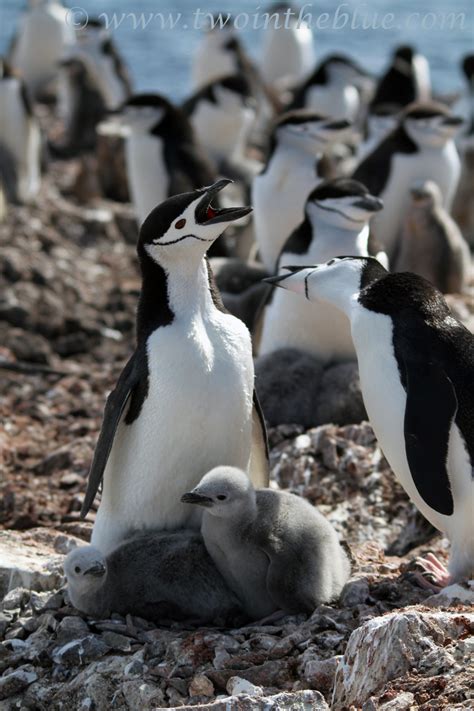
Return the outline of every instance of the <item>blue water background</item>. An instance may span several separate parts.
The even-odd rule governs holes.
[[[312,13],[314,21],[321,13],[330,13],[330,22],[334,21],[336,11],[352,13],[357,9],[361,16],[380,22],[382,16],[390,12],[394,13],[396,27],[392,29],[352,29],[346,25],[344,29],[314,29],[314,41],[318,59],[335,50],[350,54],[371,72],[379,72],[385,67],[394,46],[401,43],[412,43],[429,58],[434,89],[443,93],[456,91],[463,88],[463,80],[459,70],[459,62],[463,55],[473,51],[474,23],[474,2],[467,0],[448,2],[444,0],[386,0],[359,2],[353,0],[343,3],[322,1],[307,3],[306,11]],[[254,13],[267,10],[267,3],[253,0],[220,0],[216,2],[180,0],[144,0],[135,3],[129,0],[71,0],[65,6],[83,8],[91,17],[105,11],[110,17],[114,13],[133,13],[137,15],[153,13],[183,13],[179,26],[173,30],[162,29],[160,21],[153,21],[144,29],[133,29],[133,22],[129,17],[112,33],[130,69],[137,90],[158,91],[176,99],[184,98],[190,91],[190,68],[201,31],[194,28],[196,10],[220,12],[249,13],[253,21]],[[20,15],[26,4],[25,0],[0,0],[0,53],[5,52]],[[263,31],[248,27],[239,33],[252,58],[258,59]],[[440,13],[463,13],[463,20],[455,23],[455,29],[450,29],[448,22],[443,29]],[[436,13],[436,26],[425,30],[421,25],[421,18],[428,13]],[[420,20],[413,18],[411,27],[406,26],[407,16],[414,12],[420,13]],[[425,19],[428,27],[433,21],[432,14]]]

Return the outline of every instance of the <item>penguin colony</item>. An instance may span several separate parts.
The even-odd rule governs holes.
[[[317,605],[337,598],[350,574],[349,562],[332,527],[311,504],[289,493],[270,489],[265,423],[357,422],[367,415],[397,479],[423,515],[450,540],[449,570],[431,558],[424,565],[438,587],[474,576],[474,336],[452,314],[442,294],[472,290],[472,257],[464,236],[473,232],[469,210],[458,225],[450,211],[457,194],[466,194],[465,174],[472,130],[473,57],[463,57],[460,65],[468,86],[457,107],[433,96],[428,61],[411,46],[396,47],[385,71],[378,78],[343,53],[318,56],[310,27],[293,22],[266,30],[259,64],[252,62],[231,22],[206,28],[192,64],[191,93],[180,105],[159,93],[136,93],[122,58],[105,26],[93,18],[76,33],[66,21],[66,10],[58,0],[38,0],[25,12],[6,58],[0,62],[0,183],[2,204],[33,202],[41,187],[41,173],[49,157],[64,158],[109,145],[123,158],[130,197],[136,216],[142,285],[137,309],[136,346],[107,400],[82,511],[85,517],[101,491],[91,544],[69,553],[64,566],[72,603],[91,616],[133,613],[160,622],[183,618],[201,624],[261,618],[280,612],[312,612]],[[46,101],[63,126],[62,136],[47,140],[41,132],[34,101]],[[270,9],[281,19],[289,6],[281,3]]]

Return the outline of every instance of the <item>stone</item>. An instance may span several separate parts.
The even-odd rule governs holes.
[[[322,692],[327,698],[331,695],[333,690],[336,672],[342,656],[340,655],[326,659],[322,659],[310,658],[305,662],[303,671],[304,679],[311,688]]]
[[[56,643],[58,647],[66,644],[71,641],[83,638],[89,633],[89,628],[85,620],[78,616],[65,616],[59,624],[56,635]]]
[[[253,684],[245,679],[237,676],[232,676],[228,681],[226,685],[226,689],[229,694],[234,695],[239,695],[244,694],[248,696],[258,696],[263,695],[263,691],[262,687]]]
[[[73,640],[60,647],[53,648],[52,656],[54,663],[70,666],[81,666],[97,659],[105,655],[111,649],[101,638],[91,634],[81,639]]]
[[[366,603],[370,595],[370,591],[368,583],[365,577],[353,580],[349,580],[344,587],[341,593],[340,602],[342,606],[351,608],[357,605]]]
[[[305,690],[296,692],[287,692],[266,696],[259,696],[257,701],[254,697],[244,695],[224,697],[211,703],[197,706],[193,705],[188,705],[169,707],[169,711],[331,711],[322,694],[317,691],[311,690]]]
[[[201,674],[197,674],[190,682],[188,691],[190,696],[203,696],[212,697],[214,694],[214,685],[205,675]]]
[[[38,676],[28,665],[24,667],[20,667],[14,671],[0,678],[0,700],[3,700],[17,694],[22,691],[35,681],[37,680]]]
[[[62,556],[58,556],[53,547],[42,541],[34,541],[34,530],[26,532],[0,531],[0,597],[2,597],[10,590],[21,587],[40,591],[53,590],[60,586],[62,579]]]

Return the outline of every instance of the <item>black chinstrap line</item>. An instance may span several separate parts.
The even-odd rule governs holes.
[[[350,217],[343,212],[334,208],[327,207],[323,206],[320,202],[316,201],[315,200],[315,204],[320,208],[327,211],[333,212],[342,216],[349,221],[358,224],[360,224],[366,221],[365,219],[357,220],[355,219]]]
[[[213,242],[215,239],[206,239],[199,237],[195,235],[189,234],[190,235],[185,235],[175,240],[167,242],[161,242],[158,240],[152,242],[152,244],[159,246],[166,246],[175,244],[180,242],[186,239],[191,238],[204,242]]]

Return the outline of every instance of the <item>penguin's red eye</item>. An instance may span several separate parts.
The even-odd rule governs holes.
[[[216,211],[210,206],[207,209],[207,211],[206,215],[208,220],[212,219],[216,215]]]
[[[182,229],[186,224],[186,219],[182,218],[175,223],[175,228],[178,229]]]

